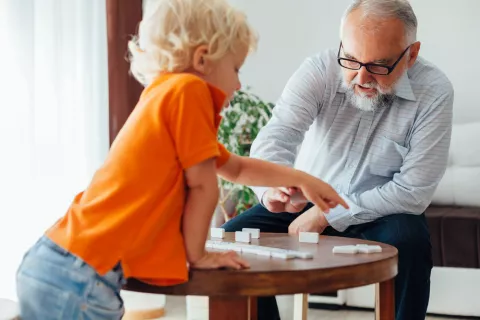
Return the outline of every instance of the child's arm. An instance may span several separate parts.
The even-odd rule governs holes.
[[[284,166],[253,158],[243,157],[231,153],[229,160],[221,167],[217,169],[218,174],[227,180],[239,184],[253,186],[276,187],[298,187],[302,192],[305,197],[311,201],[325,212],[339,204],[348,209],[348,205],[337,193],[330,185],[304,172]]]
[[[218,202],[219,193],[216,166],[216,160],[213,158],[193,166],[185,171],[186,182],[188,187],[186,205],[183,217],[182,227],[188,261],[192,267],[201,268],[209,268],[230,267],[238,269],[244,267],[248,267],[247,263],[238,256],[235,252],[219,253],[207,253],[205,249],[205,245],[212,217]]]

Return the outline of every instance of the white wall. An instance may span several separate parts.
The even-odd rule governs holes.
[[[252,25],[260,35],[259,50],[248,58],[241,75],[244,86],[252,86],[252,91],[268,101],[276,102],[288,78],[307,56],[330,47],[339,47],[339,27],[340,19],[350,0],[229,0],[235,5],[246,12]],[[421,55],[437,65],[447,74],[455,87],[455,122],[467,122],[480,119],[480,99],[476,93],[480,92],[480,82],[476,79],[480,74],[480,58],[477,53],[480,52],[480,20],[478,16],[480,9],[480,0],[410,0],[419,20],[418,39],[422,42]]]

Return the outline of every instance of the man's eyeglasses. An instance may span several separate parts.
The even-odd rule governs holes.
[[[371,63],[365,63],[365,64],[355,60],[346,58],[341,58],[340,53],[342,48],[342,44],[341,42],[337,56],[337,60],[340,65],[345,68],[353,70],[359,70],[363,66],[371,73],[381,75],[387,75],[391,73],[402,58],[411,46],[411,45],[408,46],[392,66],[388,66],[379,64]]]

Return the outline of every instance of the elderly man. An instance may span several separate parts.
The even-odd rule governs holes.
[[[338,207],[327,213],[309,205],[291,204],[290,197],[296,190],[254,188],[261,204],[224,224],[226,231],[240,230],[244,227],[260,228],[262,232],[283,232],[314,231],[329,235],[360,238],[391,244],[399,250],[399,271],[395,281],[396,320],[424,320],[429,300],[432,260],[429,234],[424,213],[446,168],[451,131],[453,95],[453,88],[446,76],[432,64],[418,56],[420,44],[416,39],[417,19],[410,5],[406,0],[355,0],[346,11],[341,23],[341,41],[338,48],[308,58],[289,80],[274,110],[272,119],[262,130],[252,146],[251,156],[296,167],[327,181],[347,200],[350,210]],[[259,299],[259,319],[279,319],[275,298]]]

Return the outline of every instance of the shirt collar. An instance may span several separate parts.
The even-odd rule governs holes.
[[[416,98],[412,90],[411,84],[407,73],[403,73],[405,74],[398,80],[396,87],[396,96],[407,100],[416,101]],[[339,75],[338,80],[338,87],[337,92],[341,93],[345,93],[346,92],[346,88],[342,85],[343,77],[342,73],[340,72],[337,74]]]
[[[408,100],[414,101],[417,99],[416,98],[412,90],[411,84],[407,72],[405,72],[401,78],[399,80],[396,86],[396,95],[401,98]]]
[[[215,114],[220,114],[223,108],[226,104],[226,100],[227,96],[222,90],[206,81],[202,79],[206,84],[209,90],[210,95],[214,106]],[[164,72],[153,80],[149,87],[152,87],[164,81],[169,77],[173,75],[175,75],[175,73],[168,72]]]
[[[214,106],[215,112],[216,114],[220,114],[223,108],[226,104],[226,100],[227,96],[226,95],[222,90],[215,86],[207,82],[207,83]]]

